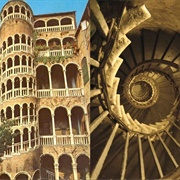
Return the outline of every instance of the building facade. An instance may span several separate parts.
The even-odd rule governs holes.
[[[58,13],[52,14],[34,15],[32,10],[27,3],[21,0],[13,0],[6,3],[1,11],[0,43],[2,48],[1,59],[0,63],[1,69],[1,101],[0,105],[1,113],[1,117],[14,122],[13,132],[17,133],[12,143],[4,154],[3,161],[0,165],[0,179],[15,180],[21,179],[26,180],[51,179],[55,180],[64,179],[89,179],[89,145],[90,141],[89,136],[89,92],[88,47],[88,25],[84,30],[80,25],[77,29],[76,24],[75,12]],[[87,9],[84,15],[86,22],[88,22]]]

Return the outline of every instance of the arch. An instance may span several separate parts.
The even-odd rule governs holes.
[[[86,177],[88,176],[89,178],[89,173],[90,167],[89,166],[90,162],[89,157],[88,157],[85,155],[80,155],[79,157],[78,155],[77,162],[77,170],[80,175],[80,179],[88,179]]]
[[[43,65],[41,65],[37,67],[36,72],[37,87],[37,89],[49,89],[50,87],[49,80],[49,76],[48,72],[49,74],[47,67]]]
[[[36,46],[35,44],[36,48],[40,51],[43,50],[43,51],[47,49],[48,47],[47,48],[47,44],[46,40],[42,39],[38,39],[37,41],[36,39]]]
[[[2,87],[1,91],[2,89],[2,94],[6,93],[5,92],[5,85],[6,84],[2,83]]]
[[[14,39],[14,44],[16,44],[20,43],[20,36],[17,34],[15,34]]]
[[[20,81],[19,77],[16,77],[14,80],[14,88],[20,88]]]
[[[51,175],[52,179],[54,176],[54,172],[55,174],[54,167],[54,158],[50,155],[46,155],[48,154],[44,155],[40,157],[41,169],[41,177],[42,179],[46,179],[46,177],[48,174]]]
[[[11,107],[8,106],[6,109],[6,117],[7,119],[11,119],[12,117],[12,111]]]
[[[27,12],[27,17],[30,18],[30,13],[28,9]]]
[[[34,28],[45,27],[45,21],[41,20],[37,20],[34,24]]]
[[[54,65],[51,67],[51,76],[52,84],[52,88],[56,89],[65,88],[65,84],[64,75],[63,69],[61,65],[56,65],[58,64]]]
[[[51,135],[53,134],[52,127],[52,120],[51,111],[47,108],[44,108],[40,109],[38,113],[39,117],[39,134],[42,135]]]
[[[22,107],[22,116],[27,116],[28,114],[28,106],[25,102]]]
[[[31,77],[29,80],[29,88],[32,88],[33,86],[33,79]]]
[[[20,64],[20,58],[17,54],[14,58],[14,66],[19,66]]]
[[[14,106],[14,116],[15,118],[20,116],[20,104],[19,106],[18,104]]]
[[[11,79],[8,79],[7,84],[7,91],[12,90],[12,83]]]
[[[25,14],[25,7],[23,5],[21,8],[21,13],[24,14]]]
[[[23,55],[21,61],[22,61],[22,65],[26,66],[26,57],[27,56]]]
[[[26,36],[23,34],[21,38],[21,43],[26,44]]]
[[[21,142],[20,133],[21,135],[20,130],[17,129],[13,132],[17,135],[14,137],[14,143],[20,143]]]
[[[15,176],[15,180],[29,180],[30,178],[29,174],[25,172],[21,172],[19,173]]]
[[[27,43],[30,47],[31,43],[31,39],[28,35],[27,42]]]
[[[27,80],[24,76],[22,79],[22,88],[28,87],[27,86]]]
[[[17,5],[16,4],[14,9],[15,13],[19,13],[20,9],[21,8]]]
[[[5,9],[3,13],[5,19],[6,15],[7,17],[7,11]]]
[[[65,154],[64,154],[60,156],[58,160],[59,166],[59,174],[61,179],[71,179],[71,178],[73,179],[72,175],[73,176],[72,161],[72,159],[69,155]]]
[[[40,170],[38,168],[34,173],[32,177],[32,180],[39,180],[40,178]]]
[[[12,58],[8,58],[7,63],[7,68],[11,68],[13,64],[12,62]]]
[[[11,46],[13,44],[13,40],[12,37],[8,37],[8,46]]]
[[[53,50],[57,50],[61,49],[61,44],[60,39],[56,38],[53,38],[48,41],[48,46],[51,47],[49,48]]]
[[[6,69],[6,65],[4,61],[2,64],[2,67],[3,73]]]
[[[61,21],[61,25],[68,25],[72,24],[72,18],[66,17],[62,19],[61,19],[60,23]]]
[[[69,128],[68,114],[66,108],[62,107],[59,107],[55,109],[55,126],[56,134],[59,135],[70,135],[70,129],[69,131],[70,127]]]
[[[3,50],[7,49],[6,48],[6,42],[4,40],[3,45]]]
[[[13,9],[11,5],[8,9],[8,14],[9,14],[13,13]]]
[[[82,107],[76,106],[72,108],[71,111],[71,118],[72,124],[73,134],[79,134],[77,135],[86,134],[87,132],[87,130],[85,124],[85,120],[84,111]]]
[[[31,67],[32,60],[30,56],[28,59],[28,66]]]
[[[5,173],[2,173],[0,176],[0,180],[10,180],[11,179],[9,175]]]
[[[74,44],[75,41],[73,37],[65,37],[62,42],[63,42],[63,47],[66,49],[71,49],[73,44]]]
[[[47,21],[47,26],[59,26],[59,21],[56,19],[51,19]]]
[[[71,64],[69,64],[66,66],[66,70],[67,84],[68,88],[76,88],[80,87],[81,78],[80,75],[77,65],[73,64],[69,63]]]
[[[89,77],[88,66],[87,58],[85,56],[82,60],[81,64],[82,70],[83,75],[84,85],[89,81]]]

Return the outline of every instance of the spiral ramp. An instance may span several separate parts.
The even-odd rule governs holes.
[[[91,180],[102,179],[175,179],[180,178],[180,130],[179,113],[180,107],[179,102],[180,70],[179,72],[180,58],[180,36],[178,32],[170,31],[161,28],[151,29],[143,29],[144,22],[152,17],[145,5],[146,1],[139,0],[127,1],[102,1],[90,0],[91,18],[91,110]],[[132,31],[139,26],[142,27],[138,32]]]

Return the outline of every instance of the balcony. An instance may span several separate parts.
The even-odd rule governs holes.
[[[52,32],[65,31],[69,31],[74,29],[72,24],[68,25],[64,25],[58,26],[42,27],[38,27],[34,28],[35,32]]]
[[[70,88],[68,89],[55,89],[49,90],[51,89],[45,89],[37,90],[37,96],[38,98],[47,97],[65,97],[72,96],[70,97],[76,96],[80,96],[84,95],[84,89],[82,88]]]

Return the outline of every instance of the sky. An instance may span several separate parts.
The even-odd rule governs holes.
[[[65,12],[72,11],[76,11],[76,18],[77,26],[78,26],[84,11],[87,4],[88,0],[24,0],[31,8],[33,11],[34,15],[43,14],[54,13]],[[7,0],[0,0],[0,11],[4,5],[9,1]]]

